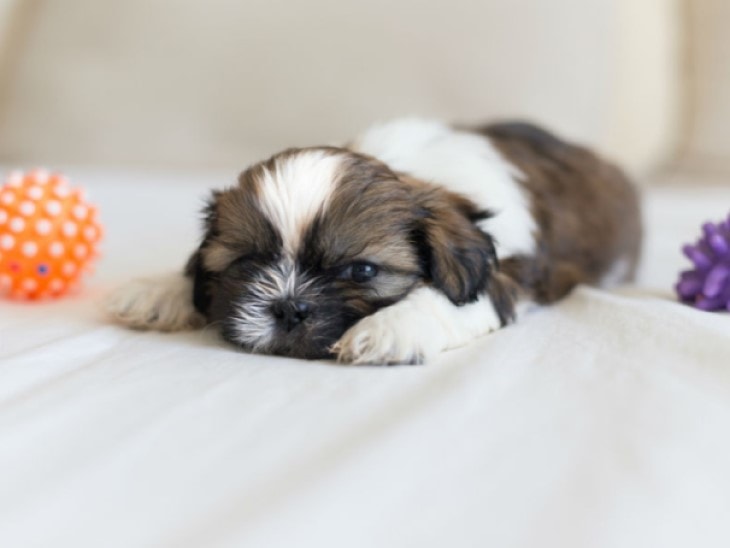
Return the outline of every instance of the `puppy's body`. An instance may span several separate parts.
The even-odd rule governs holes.
[[[345,148],[325,147],[287,150],[245,171],[234,188],[216,194],[208,207],[204,241],[187,266],[187,282],[176,279],[175,291],[164,291],[171,281],[149,280],[146,293],[137,285],[116,292],[109,309],[116,318],[133,327],[167,329],[198,325],[202,319],[220,324],[224,338],[249,350],[309,358],[336,357],[350,363],[416,363],[439,351],[457,346],[513,321],[518,299],[550,304],[580,283],[619,282],[632,276],[638,257],[641,233],[637,195],[620,171],[580,147],[572,146],[535,127],[524,124],[499,124],[473,129],[459,129],[433,121],[401,120],[371,128]],[[187,283],[190,301],[170,304],[171,295],[180,295],[180,285]]]

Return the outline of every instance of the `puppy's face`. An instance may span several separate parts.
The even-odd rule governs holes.
[[[331,348],[348,328],[365,316],[404,298],[417,283],[434,283],[457,305],[475,299],[486,287],[495,258],[491,239],[473,224],[483,216],[468,200],[429,185],[399,176],[377,160],[341,148],[314,148],[285,151],[243,172],[236,187],[215,194],[206,211],[206,233],[203,242],[188,264],[188,274],[195,279],[194,304],[210,321],[218,323],[225,338],[247,350],[306,358],[329,358]]]

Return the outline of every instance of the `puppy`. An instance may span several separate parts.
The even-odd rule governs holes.
[[[419,363],[445,349],[456,347],[515,321],[518,302],[552,303],[566,295],[575,285],[615,283],[632,278],[638,261],[641,233],[638,195],[621,171],[584,148],[569,144],[537,127],[521,123],[501,123],[478,128],[460,128],[433,121],[408,118],[373,127],[343,148],[319,147],[286,150],[243,171],[234,187],[214,192],[205,210],[204,237],[182,273],[162,278],[134,282],[116,291],[108,301],[108,310],[116,320],[133,328],[171,331],[215,324],[226,340],[248,351],[311,359],[335,357],[342,362],[360,364]]]

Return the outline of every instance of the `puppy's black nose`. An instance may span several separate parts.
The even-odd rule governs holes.
[[[309,316],[310,312],[310,305],[304,302],[290,299],[288,300],[282,300],[275,303],[271,306],[271,312],[280,327],[287,331],[291,331]]]

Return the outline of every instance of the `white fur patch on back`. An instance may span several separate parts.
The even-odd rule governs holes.
[[[261,210],[278,230],[283,240],[283,249],[290,257],[295,255],[306,227],[321,210],[325,209],[337,183],[339,170],[342,163],[342,157],[323,150],[305,150],[290,156],[277,160],[274,170],[266,170],[259,184],[259,198]]]
[[[529,200],[519,182],[524,176],[517,167],[508,162],[490,142],[487,138],[479,135],[457,130],[437,121],[419,119],[402,119],[373,127],[356,139],[354,149],[374,156],[389,165],[393,170],[405,172],[419,179],[437,184],[468,197],[480,207],[495,212],[495,216],[480,223],[480,228],[490,233],[496,240],[498,256],[502,258],[513,255],[534,253],[536,224],[530,210]]]

